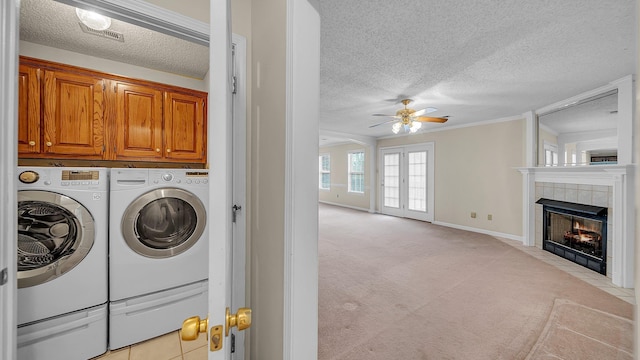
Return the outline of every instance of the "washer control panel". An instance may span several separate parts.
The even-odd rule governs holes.
[[[23,184],[28,185],[41,186],[43,185],[48,186],[78,189],[95,189],[106,186],[107,180],[103,172],[97,170],[83,169],[64,170],[58,169],[48,169],[50,168],[40,169],[34,168],[32,169],[21,169],[18,176],[19,181]]]

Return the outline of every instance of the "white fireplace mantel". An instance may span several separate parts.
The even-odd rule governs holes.
[[[535,182],[595,185],[611,186],[613,190],[613,199],[612,210],[614,214],[613,232],[612,265],[611,279],[614,284],[621,287],[630,288],[634,287],[634,237],[635,225],[633,218],[635,197],[633,176],[634,172],[634,165],[593,165],[589,166],[553,167],[537,167],[517,168],[523,175],[523,245],[528,246],[535,246],[535,233],[536,229],[535,208],[536,195],[535,188]]]

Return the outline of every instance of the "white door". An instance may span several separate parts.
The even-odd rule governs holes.
[[[385,148],[380,150],[381,202],[381,212],[385,214],[410,218],[426,221],[433,221],[433,199],[434,193],[433,180],[434,176],[433,169],[434,143],[421,144],[403,147]]]
[[[232,239],[232,275],[231,306],[233,310],[245,306],[245,279],[246,255],[246,159],[246,38],[233,34],[233,73],[234,79],[233,110],[233,175],[232,224],[233,228]],[[233,342],[232,359],[244,360],[245,356],[245,332],[233,328],[230,336]]]
[[[210,239],[209,248],[209,312],[207,329],[210,347],[218,346],[219,351],[209,351],[208,360],[231,359],[231,342],[226,313],[231,306],[231,277],[233,253],[232,241],[233,233],[232,211],[233,205],[233,87],[232,35],[230,28],[230,0],[210,0],[210,38],[209,47],[210,55],[208,125],[208,156],[210,167],[209,208]],[[233,315],[239,309],[229,309]]]
[[[401,184],[403,180],[401,165],[404,155],[402,148],[396,148],[381,150],[381,160],[382,164],[380,168],[381,176],[381,205],[382,213],[397,216],[404,216],[403,205],[401,199]]]

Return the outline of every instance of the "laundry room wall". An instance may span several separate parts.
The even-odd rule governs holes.
[[[122,76],[151,81],[202,91],[207,91],[207,79],[197,79],[155,70],[147,68],[90,56],[56,48],[46,46],[24,41],[20,41],[20,55],[71,65],[112,74],[117,74]]]

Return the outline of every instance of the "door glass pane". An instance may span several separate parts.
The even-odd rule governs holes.
[[[393,154],[385,154],[383,159],[384,173],[384,206],[388,207],[399,208],[400,204],[400,153],[395,153]]]
[[[167,249],[175,247],[187,241],[193,234],[195,230],[197,222],[196,212],[192,206],[184,200],[176,198],[160,198],[144,206],[141,210],[135,224],[136,233],[138,240],[147,246],[156,249]]]
[[[426,151],[421,151],[419,152],[410,152],[408,156],[408,209],[411,210],[425,212],[426,210],[426,202],[427,182],[426,178],[427,174],[427,155]]]

